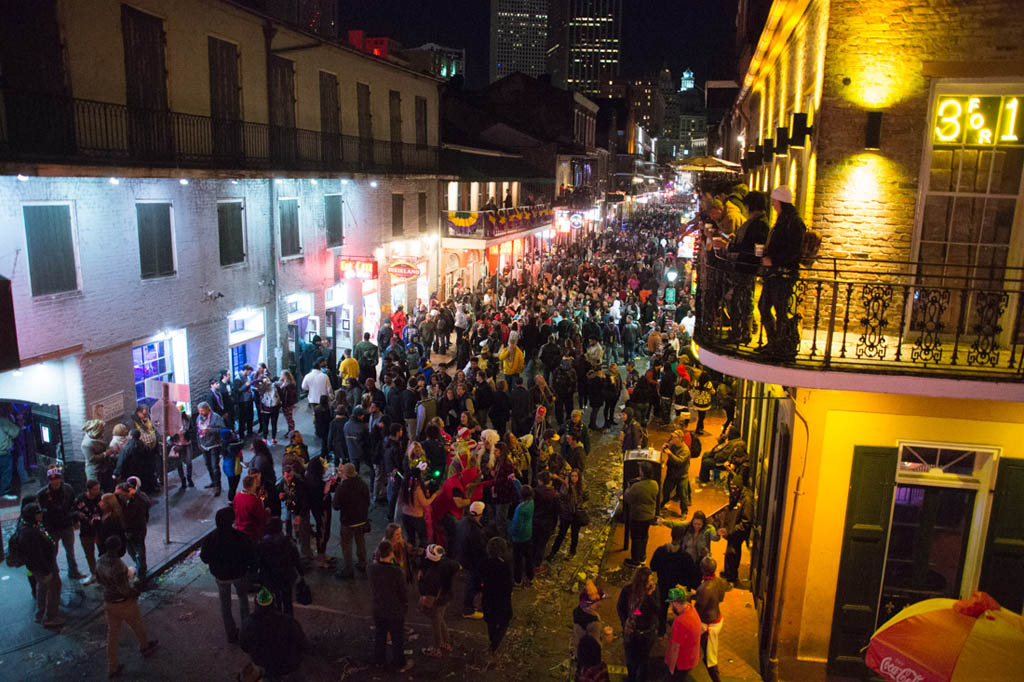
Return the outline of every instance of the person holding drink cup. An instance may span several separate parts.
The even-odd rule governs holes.
[[[735,276],[732,280],[732,291],[725,297],[731,328],[726,342],[740,344],[750,343],[752,331],[755,280],[763,251],[770,229],[765,217],[768,206],[768,198],[763,192],[751,191],[742,200],[748,211],[748,219],[739,228],[729,244],[727,255],[730,260],[734,262]]]

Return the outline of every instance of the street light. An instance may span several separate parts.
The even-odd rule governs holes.
[[[669,269],[666,273],[666,277],[669,283],[673,283],[677,280],[678,276],[677,270],[673,269]]]

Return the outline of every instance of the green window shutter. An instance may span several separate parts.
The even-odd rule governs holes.
[[[979,589],[988,593],[1004,607],[1019,614],[1024,607],[1024,582],[1021,578],[1024,573],[1024,459],[1005,458],[1000,461],[979,583]]]
[[[223,202],[218,204],[218,226],[220,261],[221,267],[245,262],[242,214],[242,202]]]
[[[280,218],[281,250],[282,257],[295,256],[301,254],[301,244],[298,220],[298,201],[294,199],[279,200]]]
[[[170,219],[171,203],[141,203],[136,205],[137,213],[140,260],[140,274],[143,279],[172,275],[175,273]]]
[[[23,212],[28,255],[32,296],[38,296],[78,290],[69,205],[35,205],[23,207]]]
[[[867,644],[875,628],[876,613],[882,581],[898,458],[898,448],[858,447],[854,449],[853,461],[833,617],[828,662],[828,673],[840,675],[859,676],[867,671],[861,650]]]
[[[392,194],[392,233],[393,237],[403,236],[404,232],[404,195],[400,194]]]
[[[328,247],[342,246],[344,237],[343,228],[343,204],[341,195],[329,195],[324,197],[325,205],[325,227]]]

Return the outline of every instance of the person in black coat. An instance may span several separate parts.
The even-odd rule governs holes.
[[[482,607],[484,619],[487,624],[491,655],[494,656],[505,634],[513,616],[512,602],[513,580],[512,565],[508,558],[510,553],[508,544],[501,536],[489,539],[486,549],[486,557],[481,564],[482,578]]]
[[[222,618],[227,638],[230,643],[238,642],[238,628],[234,621],[231,608],[231,590],[233,586],[239,601],[240,623],[244,624],[249,617],[249,588],[248,573],[256,564],[256,549],[249,537],[234,528],[235,514],[231,506],[218,510],[215,516],[216,529],[204,540],[200,553],[200,559],[209,566],[218,586]]]
[[[511,414],[511,405],[507,383],[503,380],[496,382],[496,387],[491,397],[491,404],[489,412],[489,416],[491,423],[500,436],[504,437]]]
[[[532,426],[534,415],[534,405],[529,392],[524,386],[522,377],[518,376],[514,378],[515,385],[509,396],[511,411],[512,431],[518,437],[528,434]]]
[[[682,541],[688,529],[684,524],[671,528],[671,541],[655,550],[650,563],[651,570],[657,574],[659,595],[658,630],[659,635],[665,635],[667,627],[668,595],[670,589],[680,584],[694,591],[701,583],[701,574],[699,568],[691,555],[682,548]]]
[[[248,653],[255,664],[262,667],[267,678],[277,678],[295,671],[299,668],[303,654],[307,646],[307,640],[301,627],[290,614],[283,614],[278,611],[272,593],[264,587],[257,595],[255,613],[243,625],[240,637],[241,648]]]
[[[376,554],[377,558],[367,570],[372,596],[372,609],[375,627],[375,660],[378,665],[384,665],[386,661],[386,645],[387,635],[391,636],[393,661],[399,673],[404,673],[412,668],[412,661],[406,659],[404,649],[404,628],[406,612],[408,607],[408,594],[404,571],[395,559],[393,546],[390,541],[384,540],[379,544]]]
[[[282,526],[280,517],[271,517],[266,526],[264,538],[260,542],[257,549],[260,582],[274,595],[275,607],[288,616],[292,615],[293,609],[292,605],[294,586],[298,578],[303,572],[298,550],[292,540],[282,534]]]

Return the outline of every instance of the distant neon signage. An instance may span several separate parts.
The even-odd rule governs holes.
[[[369,280],[378,279],[378,264],[376,260],[367,258],[357,258],[342,256],[336,258],[335,274],[337,282],[344,279]]]
[[[391,279],[404,280],[415,278],[421,274],[419,268],[414,264],[406,262],[398,262],[391,265],[386,269]]]

